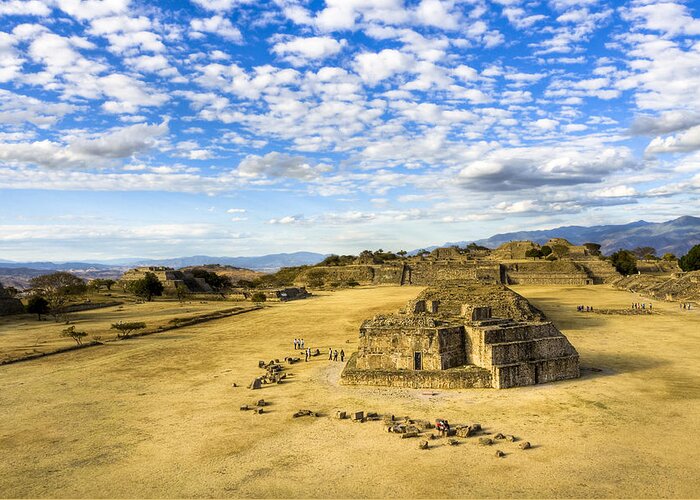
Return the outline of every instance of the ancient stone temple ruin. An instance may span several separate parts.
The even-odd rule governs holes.
[[[3,287],[0,283],[0,316],[6,315],[19,314],[24,313],[24,308],[21,301],[18,299],[12,297]]]
[[[364,322],[360,329],[360,347],[350,359],[342,375],[343,384],[356,384],[435,388],[505,388],[530,385],[579,377],[578,353],[563,334],[521,296],[501,285],[469,286],[428,289],[397,314],[377,316]],[[511,317],[494,317],[493,310],[512,311]],[[494,308],[489,301],[495,301]]]

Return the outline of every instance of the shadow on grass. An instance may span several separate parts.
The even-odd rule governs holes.
[[[658,358],[632,353],[623,353],[617,354],[602,352],[581,353],[580,359],[582,379],[595,378],[627,373],[638,372],[660,367],[668,364],[671,362]]]

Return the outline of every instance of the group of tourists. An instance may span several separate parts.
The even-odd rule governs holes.
[[[680,305],[681,309],[685,309],[690,310],[691,308],[691,303],[681,303]]]
[[[593,312],[593,306],[589,306],[579,305],[577,307],[577,311],[580,312]]]
[[[304,339],[295,339],[293,340],[294,350],[304,350],[305,362],[308,362],[310,357],[319,355],[320,353],[317,348],[313,354],[311,348],[305,347],[305,343]],[[329,361],[338,361],[340,357],[340,362],[344,362],[345,354],[343,348],[339,351],[329,347]]]
[[[345,354],[343,349],[341,349],[339,353],[338,350],[333,350],[333,348],[329,348],[329,361],[338,361],[338,357],[340,354],[340,361],[344,363],[344,360]]]
[[[632,309],[641,309],[643,310],[647,309],[647,304],[643,303],[633,303],[632,305]],[[648,309],[651,310],[652,310],[653,307],[651,303],[648,304]]]

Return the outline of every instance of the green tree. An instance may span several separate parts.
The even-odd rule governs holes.
[[[176,293],[179,303],[183,303],[190,298],[192,294],[187,286],[186,286],[182,284],[178,284],[176,288]]]
[[[251,301],[258,303],[265,302],[266,300],[266,295],[262,292],[256,292],[251,295]]]
[[[76,331],[74,325],[67,328],[63,329],[60,335],[63,337],[69,337],[76,341],[77,345],[82,345],[82,339],[87,336],[87,333],[83,331]]]
[[[88,287],[98,291],[104,288],[108,291],[111,291],[112,286],[117,282],[112,279],[95,278],[88,283]]]
[[[662,256],[662,260],[669,262],[679,261],[675,254],[671,253],[666,253]]]
[[[632,250],[632,253],[639,259],[645,259],[650,260],[655,258],[656,253],[656,249],[652,247],[648,246],[641,246]]]
[[[540,250],[542,254],[542,256],[546,257],[553,253],[551,252],[553,251],[551,247],[547,245],[543,245]]]
[[[132,332],[146,328],[146,322],[125,322],[119,321],[119,322],[112,324],[110,328],[118,331],[117,336],[119,338],[127,338]]]
[[[152,300],[154,296],[161,296],[164,289],[163,285],[154,273],[147,271],[142,279],[131,281],[127,286],[127,290],[135,296],[140,297],[148,301]]]
[[[693,271],[700,270],[700,244],[699,244],[692,247],[688,253],[684,256],[679,259],[679,265],[683,271]]]
[[[536,248],[531,248],[526,251],[525,254],[526,257],[536,259],[534,258],[539,258],[543,256],[543,254],[541,250]]]
[[[551,246],[552,253],[554,253],[559,258],[567,256],[570,252],[569,248],[565,245],[559,244],[555,244]]]
[[[46,299],[39,295],[34,295],[29,298],[26,308],[27,313],[33,314],[37,314],[39,322],[41,319],[41,314],[49,314],[49,305]]]
[[[50,314],[56,319],[64,313],[64,307],[71,298],[85,293],[87,289],[85,282],[80,278],[68,272],[57,272],[35,277],[30,280],[30,285],[35,294],[40,295],[45,298],[48,304]]]
[[[601,245],[596,243],[584,243],[583,245],[587,250],[590,255],[595,256],[600,256],[601,254]]]
[[[631,251],[621,249],[610,256],[610,261],[617,271],[621,274],[627,276],[638,272],[635,255]]]

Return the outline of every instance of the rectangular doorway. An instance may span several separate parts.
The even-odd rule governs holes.
[[[414,370],[422,370],[422,352],[414,352]]]

